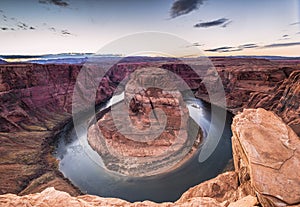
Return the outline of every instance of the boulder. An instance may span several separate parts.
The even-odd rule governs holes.
[[[260,108],[258,109],[245,109],[234,118],[232,126],[233,137],[232,138],[233,153],[235,169],[239,176],[239,180],[242,185],[248,185],[248,195],[257,195],[259,201],[264,207],[294,205],[300,205],[300,172],[298,169],[300,162],[300,139],[290,127],[285,124],[282,119],[272,112]]]

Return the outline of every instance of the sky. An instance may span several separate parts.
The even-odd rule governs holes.
[[[105,45],[119,38],[136,33],[151,31],[173,34],[189,42],[185,47],[196,47],[208,56],[247,55],[267,55],[300,56],[300,0],[186,0],[88,0],[84,1],[76,0],[28,0],[24,1],[12,0],[0,0],[0,55],[34,55],[64,53],[95,53]]]

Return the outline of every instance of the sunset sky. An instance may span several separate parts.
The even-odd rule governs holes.
[[[88,0],[84,1],[74,0],[28,0],[24,1],[0,0],[0,55],[17,54],[34,55],[56,53],[81,52],[88,52],[95,53],[104,45],[126,35],[148,31],[165,32],[180,37],[191,43],[185,47],[197,47],[203,51],[205,55],[212,56],[223,55],[267,55],[300,56],[300,0],[177,0]]]

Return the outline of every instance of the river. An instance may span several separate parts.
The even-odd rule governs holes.
[[[84,193],[106,197],[110,197],[121,198],[131,202],[138,201],[149,200],[157,202],[175,201],[189,188],[204,181],[215,177],[223,171],[232,157],[231,140],[231,131],[230,127],[232,119],[232,115],[228,111],[225,126],[220,140],[216,148],[207,160],[203,162],[199,162],[198,158],[201,148],[201,146],[192,158],[191,158],[178,168],[164,174],[146,177],[129,177],[107,171],[104,167],[100,157],[87,143],[87,129],[89,121],[92,117],[85,117],[78,121],[77,133],[72,123],[67,124],[56,139],[54,156],[59,160],[59,169],[64,175],[67,178]],[[211,124],[211,114],[210,105],[205,103],[198,99],[194,98],[187,98],[185,101],[188,107],[190,115],[202,129],[205,137],[208,131],[215,132],[220,129],[215,125]],[[123,99],[123,94],[115,96],[105,104],[100,107],[100,111]],[[215,139],[211,135],[209,139]]]

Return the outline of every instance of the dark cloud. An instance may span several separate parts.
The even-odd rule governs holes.
[[[276,43],[263,46],[262,48],[269,48],[282,47],[295,46],[300,45],[300,42],[290,42],[288,43]]]
[[[58,6],[65,7],[69,6],[69,3],[65,1],[61,0],[39,0],[39,3],[46,4],[50,4]]]
[[[191,47],[201,47],[205,45],[203,44],[201,44],[197,42],[195,43],[194,43],[185,47],[188,47],[186,48]]]
[[[221,47],[210,49],[204,50],[207,52],[217,52],[221,53],[226,52],[230,52],[241,51],[245,49],[254,48],[260,47],[256,44],[252,43],[246,43],[248,44],[243,44],[236,47],[231,46],[227,46]]]
[[[49,30],[55,32],[56,32],[56,29],[54,27],[50,27]]]
[[[221,26],[224,28],[226,28],[230,23],[231,25],[232,21],[228,21]]]
[[[190,13],[191,12],[198,9],[200,5],[202,5],[205,0],[176,0],[173,4],[171,8],[170,14],[171,18],[173,18]]]
[[[212,21],[198,23],[194,25],[194,27],[201,28],[206,28],[216,26],[222,25],[222,26],[226,25],[225,28],[229,23],[229,19],[225,18],[222,18]]]
[[[236,51],[238,48],[227,46],[223,46],[225,47],[221,47],[210,49],[205,50],[203,51],[210,52],[225,52]]]
[[[278,40],[287,40],[292,38],[287,34],[285,34],[281,36],[283,37]]]
[[[5,15],[4,14],[5,13],[1,10],[3,14],[2,13],[2,19],[5,23],[5,26],[0,27],[1,30],[4,31],[9,31],[26,30],[36,30],[36,27],[23,22],[13,17],[9,17]]]
[[[43,23],[43,27],[48,30],[54,33],[54,34],[66,36],[70,35],[77,36],[66,29],[62,29],[56,28],[47,24],[48,23]]]
[[[300,22],[295,22],[293,23],[289,24],[291,25],[296,25],[300,24]]]
[[[27,24],[22,22],[18,22],[16,26],[20,29],[23,30],[27,30],[31,28],[33,26],[28,26]]]
[[[192,46],[199,47],[205,45],[203,44],[197,43],[193,43]]]
[[[240,48],[245,49],[250,48],[255,48],[260,47],[256,44],[251,43],[249,44],[244,44],[237,47]]]
[[[61,30],[61,34],[64,35],[74,35],[71,33],[67,30]]]
[[[255,48],[261,49],[268,48],[284,47],[295,46],[300,45],[300,42],[290,42],[288,43],[277,43],[261,46],[258,45],[253,43],[240,45],[237,47],[227,46],[215,48],[209,49],[204,50],[204,51],[209,52],[216,52],[223,53],[230,52],[241,51],[246,49]]]

